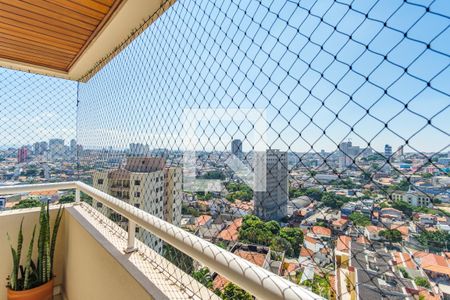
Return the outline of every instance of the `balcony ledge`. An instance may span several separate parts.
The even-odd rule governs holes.
[[[56,281],[55,294],[62,293],[62,298],[72,300],[89,298],[95,294],[95,299],[123,299],[124,293],[129,297],[139,299],[220,299],[212,292],[156,252],[137,240],[136,243],[137,251],[127,254],[123,251],[127,246],[127,232],[84,202],[79,204],[65,204],[64,209],[64,215],[60,230],[55,261],[56,273]],[[0,230],[2,240],[0,250],[3,258],[0,269],[0,278],[6,278],[10,270],[9,261],[9,245],[6,239],[6,229],[14,240],[17,232],[11,232],[12,228],[18,228],[20,220],[24,217],[24,227],[25,243],[28,243],[27,237],[32,226],[37,222],[38,208],[5,211],[0,213],[0,225],[4,221],[10,224]],[[1,284],[0,293],[2,298],[6,292]],[[53,206],[52,213],[57,209]]]

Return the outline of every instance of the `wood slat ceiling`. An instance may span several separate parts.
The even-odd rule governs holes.
[[[115,11],[120,5],[123,0],[0,0],[0,58],[12,60],[48,68],[67,72],[108,21]]]

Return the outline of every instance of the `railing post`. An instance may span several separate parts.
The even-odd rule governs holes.
[[[78,203],[80,202],[80,189],[78,188],[76,188],[75,193],[75,202]]]
[[[134,221],[130,220],[128,220],[128,242],[126,250],[125,248],[125,253],[129,253],[133,252],[137,250],[135,246],[135,236],[136,224]]]

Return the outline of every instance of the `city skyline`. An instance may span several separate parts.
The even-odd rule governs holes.
[[[381,147],[377,149],[370,147],[361,147],[361,145],[356,145],[354,144],[352,145],[358,147],[362,150],[367,148],[377,152],[375,153],[384,154],[385,152],[385,146],[388,145],[392,147],[392,154],[393,154],[400,149],[406,154],[420,153],[416,151],[404,151],[405,145],[400,145],[398,146],[386,144]],[[338,144],[335,149],[328,150],[322,149],[316,152],[312,151],[300,152],[297,151],[283,150],[275,148],[267,148],[267,150],[271,149],[284,151],[292,153],[315,154],[320,154],[322,150],[327,153],[331,153],[341,151]],[[99,151],[103,150],[124,151],[126,152],[128,150],[132,152],[130,146],[121,148],[114,148],[111,146],[104,146],[100,148],[87,148],[82,145],[77,143],[77,146],[82,146],[84,150],[92,150]],[[186,151],[181,149],[157,148],[150,148],[148,144],[134,142],[136,143],[129,143],[138,145],[147,146],[145,152],[150,153],[153,151],[163,150],[170,151]],[[4,151],[10,148],[19,149],[19,148],[27,146],[33,149],[34,145],[39,142],[47,142],[45,141],[37,141],[30,144],[14,145],[4,146],[0,146],[0,151],[3,150]],[[222,150],[215,149],[209,150],[201,149],[197,149],[194,151],[205,152],[228,152],[233,153],[233,150],[230,148],[234,139],[231,140],[229,145]],[[446,155],[446,154],[450,153],[450,146],[443,149],[445,150],[434,152],[422,152],[425,153],[430,153]],[[76,141],[76,139],[72,138],[67,143],[64,139],[64,145],[70,147],[72,141]],[[242,153],[249,153],[253,151],[250,149],[246,149],[242,147]],[[351,144],[351,140],[341,142],[344,144],[350,142]],[[54,138],[50,138],[48,141],[52,139],[61,139],[56,137]]]

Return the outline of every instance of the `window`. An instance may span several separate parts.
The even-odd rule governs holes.
[[[136,208],[140,208],[140,204],[139,203],[135,203],[134,205]]]
[[[135,229],[135,233],[139,233],[140,232],[140,228],[136,227]]]
[[[103,185],[104,180],[102,179],[98,179],[97,182],[98,185]]]
[[[98,201],[96,205],[98,209],[99,208],[102,208],[103,206],[103,204],[99,202]]]
[[[134,197],[140,197],[140,192],[136,191],[134,193]]]
[[[139,180],[135,180],[134,183],[135,184],[133,185],[140,186],[141,181]]]

